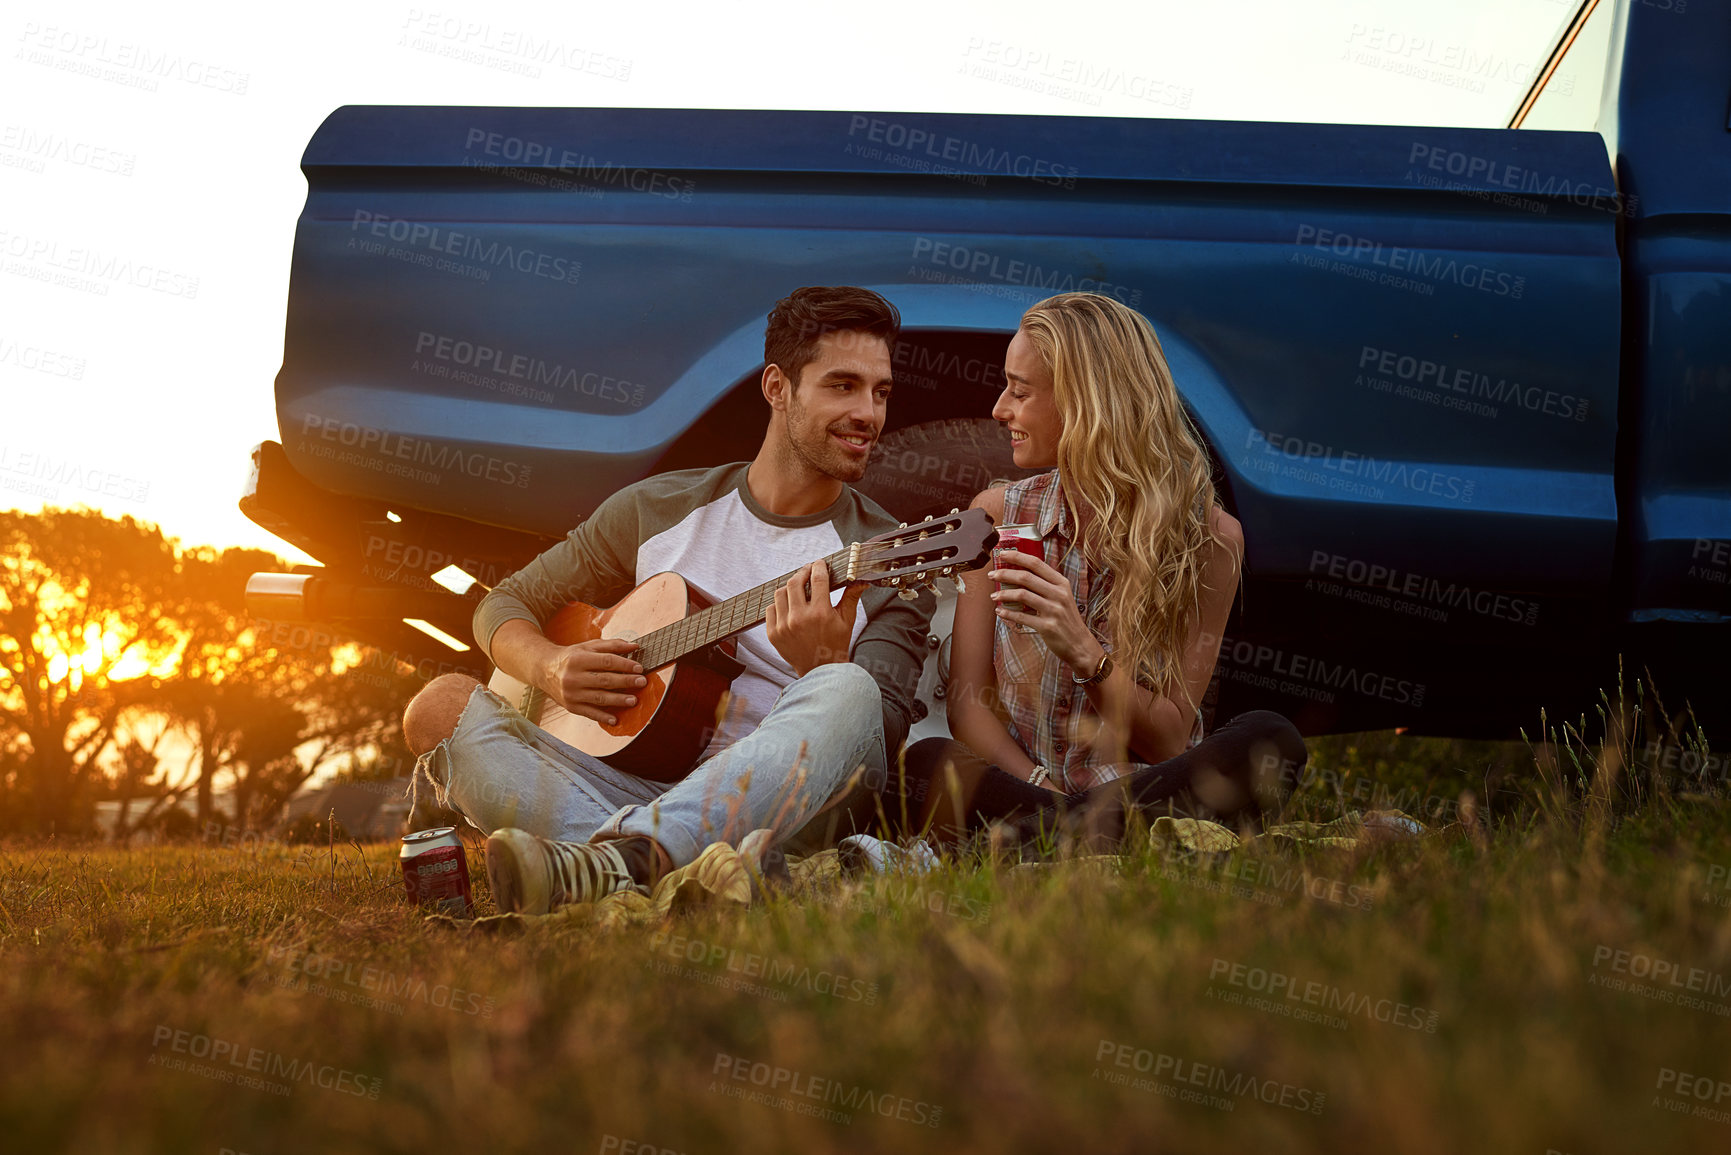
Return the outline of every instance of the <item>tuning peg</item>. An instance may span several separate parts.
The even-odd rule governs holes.
[[[964,579],[960,573],[955,573],[952,578],[958,594],[966,594],[966,589]]]
[[[950,512],[950,516],[955,516],[959,514],[959,508],[953,507]]]
[[[898,595],[902,600],[909,601],[917,600],[918,596],[917,590],[910,588],[905,588],[898,591]]]
[[[908,523],[904,521],[905,522],[901,522],[898,528],[902,529],[906,529],[908,527]]]

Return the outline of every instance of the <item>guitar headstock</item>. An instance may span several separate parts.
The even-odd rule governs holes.
[[[998,535],[986,511],[977,508],[963,511],[953,509],[950,513],[893,530],[856,544],[849,552],[844,579],[903,589],[905,596],[913,596],[913,589],[921,584],[931,589],[939,576],[957,579],[958,572],[979,567],[987,563]]]

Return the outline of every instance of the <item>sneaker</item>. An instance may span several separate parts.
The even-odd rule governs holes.
[[[637,881],[624,852],[635,848],[621,845],[639,840],[631,838],[578,843],[544,839],[515,828],[501,828],[488,837],[486,848],[486,869],[493,896],[500,911],[540,915],[567,904],[593,902],[607,895],[632,888],[646,894],[648,889]],[[646,846],[649,857],[653,860],[653,846]]]
[[[864,834],[842,839],[838,846],[838,856],[844,873],[851,875],[866,873],[886,873],[895,870],[924,874],[940,867],[940,859],[934,850],[922,839],[917,839],[907,848]]]
[[[783,852],[776,842],[775,830],[759,829],[750,833],[739,843],[737,850],[752,880],[754,896],[761,899],[774,892],[786,892],[793,888],[793,880]]]

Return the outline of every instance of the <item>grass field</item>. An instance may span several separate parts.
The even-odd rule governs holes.
[[[1121,860],[1017,868],[972,862],[923,879],[889,877],[757,906],[684,915],[659,928],[538,930],[489,937],[425,924],[403,899],[392,847],[185,846],[132,849],[17,843],[0,850],[0,1018],[8,1046],[0,1093],[0,1146],[9,1151],[348,1152],[1115,1151],[1700,1152],[1731,1148],[1731,805],[1710,797],[1629,796],[1620,753],[1538,749],[1480,745],[1369,737],[1318,741],[1300,810],[1325,818],[1359,802],[1359,781],[1449,800],[1439,836],[1367,850],[1202,859],[1140,849]],[[1498,804],[1452,809],[1466,785]]]

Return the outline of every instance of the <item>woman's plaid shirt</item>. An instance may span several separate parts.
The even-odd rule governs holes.
[[[1092,742],[1101,724],[1084,688],[1073,684],[1071,667],[1050,653],[1039,635],[1022,633],[1004,619],[995,619],[993,661],[998,693],[1010,734],[1033,760],[1048,767],[1065,790],[1074,792],[1110,781],[1145,764],[1107,761],[1112,751],[1103,749],[1097,759]],[[1113,649],[1105,611],[1113,577],[1109,571],[1089,564],[1083,555],[1061,493],[1057,469],[1007,486],[1004,499],[1004,524],[1032,524],[1042,541],[1044,560],[1066,577],[1086,624],[1109,653]],[[1189,744],[1199,741],[1202,718],[1199,711]],[[1149,688],[1158,683],[1146,670],[1137,680]]]

